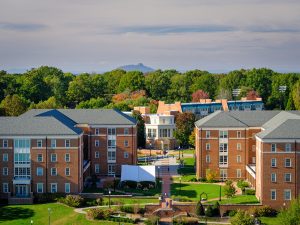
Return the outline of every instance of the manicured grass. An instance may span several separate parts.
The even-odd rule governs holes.
[[[259,202],[255,195],[237,195],[232,198],[228,199],[221,199],[223,200],[218,202],[221,204],[255,204],[259,203]],[[213,203],[217,201],[209,201],[209,203]]]
[[[211,199],[217,198],[219,197],[220,185],[214,184],[206,184],[200,183],[202,184],[190,183],[182,183],[181,186],[181,192],[180,189],[180,183],[175,183],[171,184],[171,194],[174,198],[183,197],[188,198],[194,201],[196,201],[200,200],[200,194],[203,192],[207,193],[207,195],[208,200]],[[221,196],[223,196],[223,190],[221,192]],[[202,195],[202,198],[207,196]]]
[[[180,177],[181,179],[181,181],[184,182],[190,182],[193,178],[197,178],[196,177],[195,175],[184,175],[180,176],[172,177],[173,181],[176,182],[180,182]]]
[[[183,159],[184,161],[184,167],[178,169],[178,174],[185,175],[195,175],[195,166],[194,168],[195,162],[195,158],[185,158]]]
[[[263,224],[270,225],[276,225],[281,224],[278,218],[276,217],[260,217],[260,219]]]
[[[195,150],[193,149],[188,149],[180,151],[183,152],[185,154],[195,154]]]
[[[107,221],[90,221],[86,220],[85,215],[76,213],[73,208],[61,204],[55,203],[51,203],[47,204],[23,205],[12,206],[8,206],[0,207],[0,223],[6,225],[29,225],[32,219],[33,224],[48,224],[48,208],[51,208],[51,212],[50,216],[51,220],[51,225],[81,225],[79,224],[89,225],[98,224],[103,225],[108,224],[112,225],[116,225],[119,223]]]

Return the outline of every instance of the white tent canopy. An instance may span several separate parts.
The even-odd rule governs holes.
[[[121,181],[137,181],[135,182],[148,181],[155,182],[156,180],[156,173],[155,166],[144,166],[126,165],[122,165],[121,176]]]

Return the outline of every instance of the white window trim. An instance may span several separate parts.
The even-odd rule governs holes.
[[[3,143],[1,144],[3,144],[3,148],[8,148],[9,147],[8,140],[9,139],[3,139]]]
[[[211,162],[210,155],[206,155],[206,163],[210,163]]]
[[[44,176],[43,175],[43,167],[37,167],[36,170],[36,176]],[[42,174],[40,175],[38,173],[39,170],[37,169],[41,168]]]
[[[57,175],[57,168],[56,167],[52,167],[51,170],[51,176],[58,176]],[[53,171],[54,168],[55,170],[55,175],[53,175],[52,171]]]
[[[8,153],[3,153],[3,159],[2,157],[3,162],[8,162]]]
[[[124,147],[129,147],[129,141],[128,140],[124,140]]]
[[[277,145],[273,143],[272,145],[271,143],[271,152],[278,152],[277,151]],[[273,151],[273,146],[275,146],[275,150]]]
[[[291,173],[284,173],[284,182],[290,183],[291,181],[292,183],[292,174]],[[286,175],[288,175],[289,174],[289,176],[290,180],[286,180]]]
[[[270,198],[273,202],[274,201],[277,199],[277,193],[276,189],[271,189],[270,192]],[[272,199],[272,192],[276,193],[275,194],[275,199]]]
[[[99,135],[100,133],[100,129],[99,128],[95,128],[95,135]]]
[[[42,153],[38,153],[37,156],[37,162],[43,162],[43,155]],[[41,156],[41,161],[39,161],[39,155],[41,155],[42,157]]]
[[[9,187],[8,183],[3,183],[2,185],[3,193],[9,193]],[[7,191],[5,190],[7,187]]]
[[[271,158],[271,166],[272,168],[276,168],[277,166],[277,159],[276,158]],[[275,160],[275,165],[273,167],[272,163],[273,159]]]
[[[95,158],[100,158],[100,152],[99,151],[95,151]]]
[[[291,158],[285,158],[284,162],[284,166],[287,168],[291,168],[292,166],[292,162]],[[288,165],[287,167],[286,160],[289,159],[290,163],[289,167]]]
[[[285,152],[291,152],[292,151],[292,147],[291,143],[286,143],[285,146]],[[289,146],[289,148],[286,147]],[[287,151],[287,149],[288,149],[288,150]]]
[[[237,169],[236,172],[237,178],[241,178],[242,177],[242,173],[241,169]]]
[[[236,157],[237,161],[237,163],[241,163],[242,162],[241,157],[241,155],[237,155],[237,159]]]
[[[271,172],[271,181],[272,183],[276,183],[277,181],[277,174],[276,173],[272,173]],[[272,180],[273,177],[272,176],[274,174],[275,175],[274,178],[276,179]]]
[[[205,136],[206,138],[210,138],[211,134],[210,131],[206,131]]]
[[[66,167],[65,170],[65,176],[70,176],[71,174],[70,168],[68,167]],[[69,174],[67,174],[67,168],[69,170]]]
[[[37,144],[37,148],[42,148],[43,146],[43,140],[42,139],[38,139],[36,143]],[[39,146],[39,142],[41,145],[42,146]]]
[[[291,189],[284,189],[284,200],[286,201],[290,201],[292,198],[292,194]],[[285,196],[286,192],[289,192],[290,194],[290,198],[288,199],[286,199],[286,194]]]
[[[207,151],[210,150],[210,146],[211,148],[210,143],[206,143],[206,149]]]
[[[128,159],[129,157],[129,153],[128,152],[124,152],[124,158]]]
[[[65,183],[65,193],[70,193],[71,191],[71,184],[69,183]],[[69,190],[67,192],[67,187],[66,189],[67,185],[69,186]]]
[[[3,167],[2,172],[3,176],[8,176],[9,172],[9,171],[8,167]]]
[[[71,140],[70,139],[66,139],[65,142],[65,147],[67,148],[71,148]],[[67,142],[69,142],[69,146],[67,146]]]
[[[50,158],[51,158],[51,162],[57,162],[57,154],[55,153],[51,153]],[[52,160],[52,155],[55,155],[55,161]]]
[[[37,183],[36,187],[37,189],[37,193],[44,193],[44,191],[43,188],[44,190],[43,185],[44,187],[43,183]],[[42,188],[42,191],[40,192],[38,187],[39,187],[40,184]]]
[[[100,145],[100,141],[99,140],[95,140],[95,147],[99,147]]]
[[[57,193],[57,188],[58,190],[57,186],[57,183],[50,183],[50,192],[53,193]],[[54,192],[52,191],[52,187],[54,184],[56,191]]]
[[[241,143],[237,143],[237,150],[239,150],[240,152],[241,148]]]
[[[51,139],[50,142],[51,147],[50,145],[51,148],[56,148],[56,139]],[[51,145],[54,143],[54,146]]]
[[[128,135],[129,133],[129,128],[124,128],[124,132],[125,135]],[[127,132],[125,132],[126,131],[127,129]]]
[[[70,154],[71,153],[65,153],[65,162],[70,162],[71,161]],[[69,160],[67,160],[67,154],[69,156]]]
[[[95,173],[98,174],[100,173],[100,165],[99,164],[95,164],[94,169]],[[98,170],[98,171],[97,172],[97,170]]]

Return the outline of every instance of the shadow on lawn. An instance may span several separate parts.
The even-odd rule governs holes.
[[[24,219],[29,218],[33,216],[34,216],[34,211],[31,209],[19,207],[0,207],[0,222],[12,220],[17,219]]]
[[[197,196],[197,192],[194,190],[182,190],[182,189],[180,190],[180,185],[182,187],[181,188],[182,188],[189,185],[185,184],[182,183],[181,185],[179,184],[181,183],[173,183],[172,186],[172,195],[179,195],[183,197],[194,198],[198,197]]]

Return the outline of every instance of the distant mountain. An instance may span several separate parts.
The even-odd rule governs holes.
[[[127,65],[119,67],[119,69],[122,69],[126,71],[139,71],[145,73],[149,72],[154,71],[154,69],[150,67],[148,67],[144,65],[141,63],[140,63],[136,65]]]

